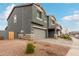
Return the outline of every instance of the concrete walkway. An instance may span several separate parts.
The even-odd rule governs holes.
[[[73,41],[73,44],[71,48],[67,54],[67,56],[79,56],[79,39],[73,38],[75,37],[72,37]]]

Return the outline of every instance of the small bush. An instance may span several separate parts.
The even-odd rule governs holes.
[[[4,37],[2,36],[0,36],[0,40],[4,40]]]
[[[72,39],[69,35],[65,34],[66,35],[62,35],[62,39],[63,38],[66,40],[72,40]]]
[[[35,47],[32,43],[28,43],[26,49],[26,53],[34,53]]]

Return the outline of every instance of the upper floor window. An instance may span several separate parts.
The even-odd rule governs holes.
[[[37,10],[37,17],[42,18],[42,12]]]
[[[52,24],[55,24],[55,21],[52,20]]]
[[[52,20],[50,21],[52,26],[53,25],[55,24],[55,21]]]
[[[17,17],[18,16],[14,15],[14,23],[18,22],[17,21]]]

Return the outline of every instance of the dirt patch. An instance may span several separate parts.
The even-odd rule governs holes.
[[[36,47],[35,50],[36,51],[32,54],[26,54],[25,52],[26,44],[30,41],[24,40],[10,40],[12,41],[8,40],[0,40],[0,55],[3,56],[62,56],[66,55],[66,54],[69,50],[71,48],[68,47],[59,45],[47,43],[45,42],[33,41]]]
[[[37,51],[39,55],[44,55],[51,56],[62,56],[66,55],[70,48],[71,47],[63,46],[54,44],[46,43],[48,42],[43,42],[35,41],[37,42],[36,47],[38,51]],[[41,54],[41,53],[42,53],[43,54]]]

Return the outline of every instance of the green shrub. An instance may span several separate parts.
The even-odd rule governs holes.
[[[26,47],[26,53],[31,54],[29,53],[34,53],[35,47],[32,43],[28,43]]]
[[[2,36],[0,36],[0,40],[4,40],[4,37]]]
[[[62,35],[62,39],[63,38],[66,40],[72,40],[72,39],[69,35],[65,34],[66,35]]]

